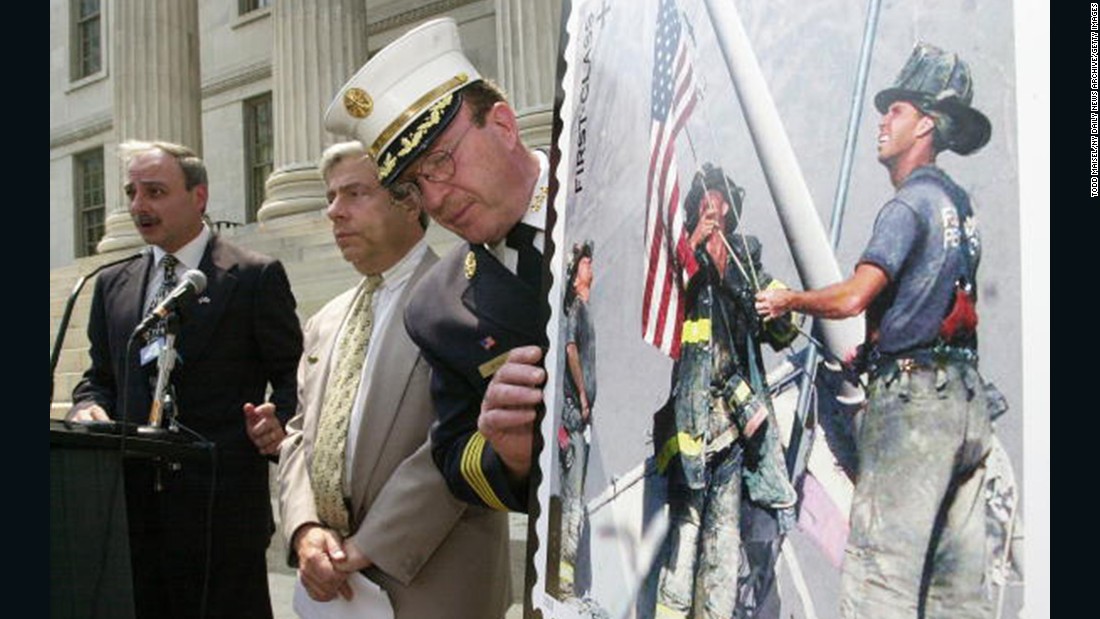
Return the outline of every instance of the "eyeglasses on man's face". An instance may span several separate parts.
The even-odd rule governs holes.
[[[409,169],[402,177],[391,186],[390,190],[396,200],[403,201],[408,199],[419,202],[423,192],[422,181],[439,182],[445,182],[454,176],[456,169],[456,163],[453,156],[464,138],[475,125],[471,122],[448,148],[441,149],[430,152],[423,157],[418,165]]]

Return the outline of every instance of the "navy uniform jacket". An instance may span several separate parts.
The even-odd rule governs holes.
[[[210,616],[271,616],[263,554],[273,530],[268,481],[269,462],[248,439],[242,407],[245,402],[275,402],[278,417],[285,423],[296,409],[296,368],[302,349],[302,334],[287,276],[279,261],[237,247],[212,234],[198,268],[207,275],[207,290],[182,308],[180,330],[175,344],[180,357],[172,373],[179,422],[216,444],[215,470],[208,462],[186,462],[178,471],[143,460],[127,461],[126,482],[138,615],[196,617],[207,559],[204,525],[207,513],[212,510],[209,602]],[[74,390],[73,403],[94,401],[117,420],[124,411],[131,422],[146,423],[152,396],[147,371],[138,365],[138,343],[127,356],[127,339],[144,315],[145,289],[154,261],[149,250],[141,258],[107,269],[97,277],[88,328],[92,364]],[[212,508],[210,504],[210,483],[217,483]]]
[[[432,430],[433,456],[452,492],[467,502],[496,509],[527,512],[527,483],[509,484],[502,461],[476,428],[485,392],[493,373],[508,351],[518,346],[533,345],[546,346],[542,291],[534,289],[510,271],[480,244],[461,244],[446,256],[418,284],[405,314],[406,327],[432,367],[431,390],[437,418]]]

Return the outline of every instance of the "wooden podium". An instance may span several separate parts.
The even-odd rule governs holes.
[[[182,460],[208,456],[209,450],[204,444],[130,434],[124,437],[118,434],[94,432],[83,426],[50,419],[50,618],[76,618],[133,619],[134,611],[122,462],[124,458],[158,458]]]

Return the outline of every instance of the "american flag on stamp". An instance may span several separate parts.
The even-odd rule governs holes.
[[[682,35],[683,26],[674,0],[660,0],[654,48],[654,63],[651,98],[650,154],[647,177],[645,250],[646,254],[646,276],[643,303],[642,329],[644,340],[674,358],[678,358],[683,318],[681,275],[676,259],[678,246],[687,244],[680,204],[680,195],[675,143],[697,101],[693,72],[685,40]]]

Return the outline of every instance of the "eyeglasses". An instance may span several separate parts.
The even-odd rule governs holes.
[[[396,200],[401,201],[408,199],[418,201],[422,194],[421,179],[432,182],[445,182],[454,176],[456,169],[456,163],[453,156],[462,141],[475,125],[471,123],[452,144],[449,148],[433,151],[424,156],[422,160],[415,170],[405,175],[391,186],[390,190]]]

